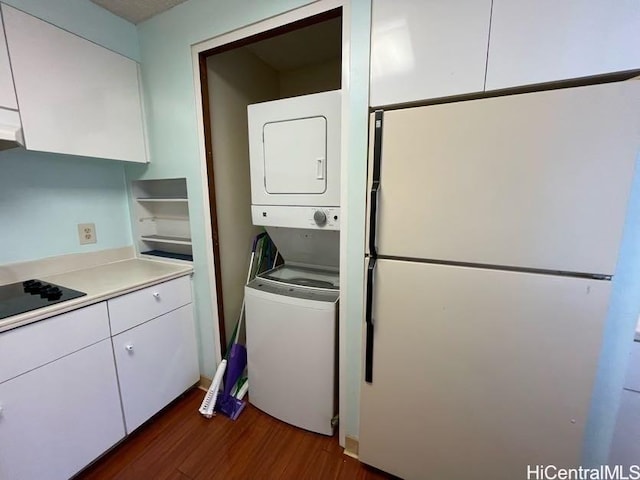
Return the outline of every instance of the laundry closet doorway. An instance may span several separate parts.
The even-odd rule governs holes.
[[[253,226],[251,219],[251,203],[247,106],[256,103],[340,89],[342,80],[342,8],[336,8],[199,52],[199,66],[206,159],[206,171],[209,199],[214,269],[215,273],[220,353],[224,356],[227,345],[240,314],[252,240],[264,228]]]

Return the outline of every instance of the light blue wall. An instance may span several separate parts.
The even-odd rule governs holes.
[[[612,439],[623,387],[637,319],[640,311],[640,154],[637,161],[619,258],[612,284],[611,302],[603,335],[603,343],[585,436],[583,455],[584,466],[593,467],[607,463],[610,445]]]
[[[214,278],[206,264],[206,220],[209,213],[203,210],[203,190],[196,113],[196,103],[191,52],[191,45],[312,2],[305,0],[240,0],[232,2],[221,0],[191,0],[139,25],[139,33],[143,81],[146,97],[152,162],[147,170],[136,166],[126,168],[129,179],[185,176],[188,182],[195,271],[194,282],[201,348],[201,372],[210,378],[215,370],[214,327],[217,321],[209,292],[214,290]],[[340,412],[348,435],[357,435],[361,353],[362,297],[362,268],[364,248],[364,199],[366,160],[368,89],[367,85],[370,0],[354,0],[351,29],[354,54],[351,59],[350,77],[352,86],[350,128],[348,199],[343,199],[353,208],[346,231],[350,259],[347,271],[342,273],[348,281],[347,318],[340,321],[347,322],[347,374],[349,386],[346,412]]]
[[[36,259],[51,256],[131,245],[131,231],[122,162],[29,152],[21,148],[0,152],[0,264]],[[140,58],[135,26],[85,0],[7,0],[6,3],[134,59]],[[80,246],[77,235],[77,223],[96,223],[98,244]]]
[[[131,232],[123,169],[119,163],[106,160],[28,152],[23,149],[13,149],[0,152],[0,249],[0,264],[11,263],[58,255],[126,246],[131,244]],[[98,243],[89,245],[78,245],[77,223],[95,223]]]

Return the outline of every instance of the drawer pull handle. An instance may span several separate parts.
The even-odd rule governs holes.
[[[3,412],[3,408],[1,404],[0,406],[0,416],[2,416]]]
[[[158,292],[154,292],[153,295],[154,298],[159,299],[160,297],[160,293]]]
[[[133,344],[128,344],[125,346],[125,350],[130,351],[128,352],[132,352],[134,348]]]

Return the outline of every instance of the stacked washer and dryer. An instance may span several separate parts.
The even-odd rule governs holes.
[[[298,427],[327,435],[332,435],[337,405],[337,309],[339,294],[340,159],[340,123],[341,99],[339,90],[267,102],[248,106],[252,215],[253,225],[264,226],[285,263],[259,275],[245,287],[246,321],[246,336],[251,403],[268,414]]]

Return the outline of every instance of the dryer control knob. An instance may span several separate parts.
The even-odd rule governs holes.
[[[314,220],[317,225],[321,227],[325,225],[327,223],[327,219],[326,215],[323,211],[319,210],[316,210],[314,214]]]

